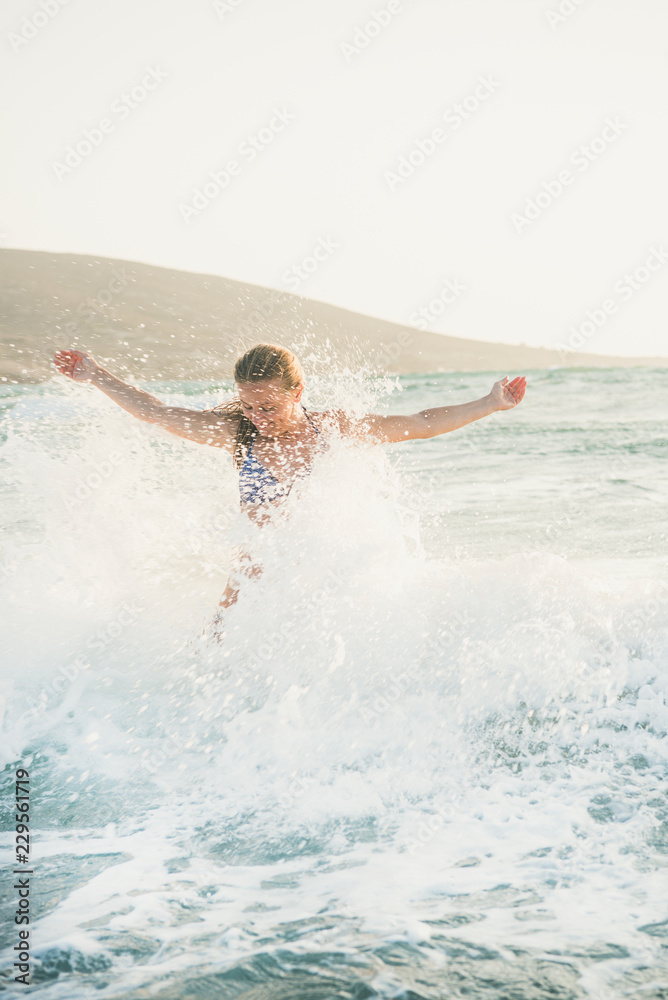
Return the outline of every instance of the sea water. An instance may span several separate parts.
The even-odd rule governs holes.
[[[1,956],[8,995],[38,992],[47,1000],[89,998],[444,998],[665,997],[668,986],[668,604],[666,371],[648,369],[529,371],[523,404],[434,439],[376,447],[333,439],[278,516],[260,531],[240,515],[231,457],[134,419],[94,388],[60,379],[2,389],[2,640],[4,913]],[[307,409],[407,413],[482,397],[500,373],[450,373],[396,378],[326,377],[308,380]],[[31,988],[15,983],[14,775],[19,766],[31,774]],[[210,627],[237,545],[246,545],[263,573],[245,581],[217,639]],[[170,382],[149,386],[163,400],[203,409],[229,396],[231,385]]]

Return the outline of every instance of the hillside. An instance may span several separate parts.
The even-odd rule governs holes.
[[[35,381],[49,377],[54,371],[49,362],[54,350],[70,346],[87,350],[121,377],[145,379],[173,378],[228,379],[235,358],[252,344],[263,341],[280,343],[296,351],[308,371],[373,369],[401,373],[453,370],[493,370],[502,374],[554,365],[597,366],[668,365],[667,359],[606,357],[578,352],[564,360],[557,351],[476,341],[417,330],[281,291],[276,291],[225,278],[100,257],[7,249],[0,249],[0,377],[5,381]]]

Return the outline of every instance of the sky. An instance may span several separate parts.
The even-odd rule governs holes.
[[[668,356],[665,315],[668,290],[668,137],[665,104],[668,87],[668,4],[661,0],[216,0],[5,0],[0,17],[1,68],[3,148],[0,181],[6,196],[0,220],[0,246],[108,256],[217,275],[290,291],[384,319],[474,339],[605,354]]]

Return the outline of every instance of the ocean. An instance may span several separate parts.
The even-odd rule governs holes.
[[[93,387],[63,379],[1,388],[3,814],[2,980],[7,996],[39,993],[43,1000],[224,998],[228,1000],[364,1000],[664,998],[668,995],[668,575],[666,370],[583,368],[491,373],[452,373],[380,378],[351,373],[309,379],[304,401],[310,412],[337,405],[358,412],[407,412],[479,398],[503,375],[526,374],[527,394],[520,406],[434,439],[374,447],[334,441],[273,522],[260,530],[241,519],[231,456],[173,436],[131,417]],[[249,545],[264,572],[244,585],[219,641],[209,631],[236,545]],[[146,384],[161,400],[198,407],[212,406],[232,392],[229,384],[184,381]],[[30,863],[30,987],[16,982],[18,870]],[[15,773],[29,774],[30,860],[15,864]]]

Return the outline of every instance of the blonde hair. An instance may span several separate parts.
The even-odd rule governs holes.
[[[303,384],[303,372],[299,361],[291,351],[278,345],[270,344],[258,344],[250,349],[236,361],[233,373],[235,382],[239,384],[276,380],[286,390],[293,389]],[[223,413],[238,418],[238,424],[233,453],[234,466],[240,468],[246,455],[249,444],[258,432],[255,426],[244,413],[240,399],[237,397],[213,408],[210,412]]]

